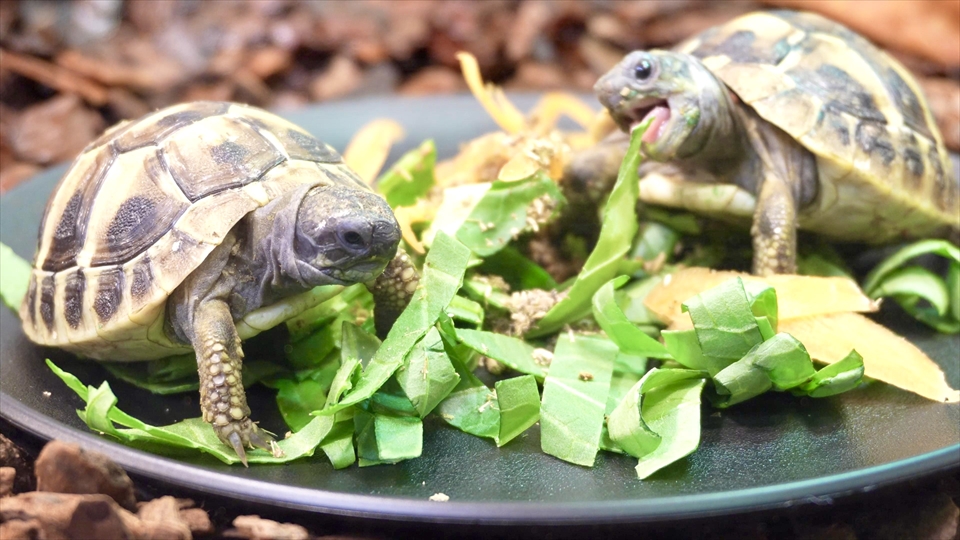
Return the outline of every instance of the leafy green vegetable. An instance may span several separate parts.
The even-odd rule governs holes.
[[[395,462],[418,457],[422,454],[422,442],[423,428],[421,420],[416,417],[397,417],[385,414],[371,413],[357,408],[354,418],[359,463],[361,467]]]
[[[535,348],[521,339],[491,332],[465,329],[457,329],[457,336],[458,340],[477,352],[501,362],[511,368],[522,373],[533,375],[541,381],[546,375],[547,369],[534,360],[534,352]]]
[[[445,311],[447,315],[456,320],[478,327],[482,326],[485,316],[484,308],[479,303],[458,295],[453,297],[452,301]]]
[[[334,319],[354,320],[353,313],[359,310],[369,311],[373,304],[372,296],[364,285],[358,284],[344,288],[340,286],[325,286],[313,288],[316,297],[326,299],[295,317],[288,319],[285,323],[290,334],[290,341],[295,342],[311,335],[319,329],[333,324]],[[339,332],[339,324],[336,329]]]
[[[721,359],[735,360],[741,358],[751,349],[763,340],[754,316],[741,279],[737,278],[725,282],[712,289],[703,292],[681,304],[682,310],[689,313],[704,355]]]
[[[436,161],[436,149],[433,140],[426,140],[417,148],[409,151],[400,158],[393,167],[379,178],[375,183],[377,189],[384,197],[392,208],[414,205],[420,197],[425,196],[435,182],[434,169]]]
[[[732,361],[708,356],[703,353],[695,329],[678,331],[661,331],[665,346],[679,364],[690,369],[705,371],[712,377],[734,362]]]
[[[593,466],[599,446],[604,418],[605,407],[614,364],[618,351],[616,344],[600,338],[562,334],[558,339],[552,363],[544,385],[541,408],[541,449],[546,453],[575,464]]]
[[[299,381],[284,378],[276,381],[277,391],[277,404],[286,424],[294,431],[300,430],[312,420],[311,412],[324,406],[330,385],[309,378]]]
[[[228,464],[241,462],[235,452],[220,441],[210,425],[198,417],[166,426],[158,427],[147,424],[127,414],[116,407],[117,399],[106,381],[98,388],[83,385],[78,379],[47,360],[47,366],[87,403],[87,407],[77,412],[92,430],[111,435],[125,443],[134,445],[155,444],[165,447],[195,449],[213,456]],[[333,417],[318,417],[290,437],[276,443],[284,455],[276,457],[262,450],[247,450],[248,463],[285,463],[301,457],[313,455],[314,451],[333,426]]]
[[[497,440],[500,432],[500,417],[499,406],[496,394],[479,379],[466,367],[464,358],[457,353],[456,337],[444,332],[442,337],[452,364],[460,377],[460,381],[450,394],[439,404],[436,410],[445,422],[467,433]]]
[[[532,375],[524,375],[518,377],[502,380],[495,383],[496,394],[500,410],[500,430],[496,441],[498,447],[506,444],[538,421],[540,414],[540,396],[536,380]]]
[[[904,247],[883,261],[868,274],[863,285],[864,292],[872,298],[887,296],[891,297],[916,319],[941,332],[948,333],[960,333],[960,276],[960,248],[944,240],[922,240]],[[946,280],[919,266],[906,266],[907,262],[917,256],[934,254],[948,259],[948,267]],[[929,303],[929,307],[922,304],[921,299]]]
[[[666,415],[670,412],[664,406],[664,398],[674,390],[671,386],[689,379],[696,379],[702,384],[704,377],[701,372],[683,369],[655,369],[651,370],[630,389],[619,404],[610,414],[607,423],[610,436],[628,455],[640,458],[654,451],[661,443],[663,436],[649,426],[643,414],[645,409],[650,420],[660,419],[652,411],[659,411]],[[668,437],[675,435],[667,432]],[[699,432],[699,421],[696,426]],[[688,430],[690,425],[683,428]]]
[[[726,368],[714,377],[714,383],[720,398],[715,405],[725,407],[738,403],[765,392],[772,387],[783,390],[798,386],[814,376],[815,372],[809,355],[801,343],[789,334],[779,333],[772,338],[758,345],[741,359]]]
[[[849,390],[856,387],[861,383],[864,372],[863,358],[854,349],[841,361],[823,367],[808,381],[801,385],[796,389],[799,393],[816,398],[832,396]]]
[[[446,352],[438,330],[434,326],[426,335],[410,352],[397,372],[396,377],[405,394],[412,403],[421,418],[426,417],[459,383],[460,379]]]
[[[17,255],[7,245],[0,243],[0,281],[0,296],[5,304],[17,314],[23,299],[26,294],[32,270],[31,264]]]
[[[599,239],[566,297],[551,308],[546,315],[528,335],[532,337],[554,332],[588,312],[593,295],[602,285],[615,277],[621,261],[629,251],[638,228],[638,223],[635,208],[639,193],[638,172],[641,156],[639,149],[643,134],[649,126],[648,122],[633,131],[629,149],[621,165],[618,177],[604,209]]]
[[[639,478],[644,479],[666,466],[679,460],[695,451],[699,447],[701,427],[701,396],[705,380],[695,377],[677,381],[650,391],[644,397],[642,405],[642,415],[647,427],[661,437],[661,442],[654,450],[640,457],[635,469]]]
[[[647,372],[647,358],[629,355],[620,351],[616,357],[605,408],[605,415],[609,416],[630,390],[642,377]],[[602,432],[600,445],[601,449],[618,453],[624,452],[609,436],[607,423],[604,423]]]
[[[554,201],[554,205],[564,200],[557,185],[544,171],[541,170],[529,178],[516,181],[494,181],[456,232],[456,238],[480,257],[486,257],[495,253],[505,247],[509,241],[532,227],[528,220],[529,207],[535,200],[545,196]]]
[[[324,408],[320,413],[328,415],[369,398],[391,377],[416,342],[420,340],[434,324],[460,287],[470,253],[466,247],[444,233],[439,233],[436,238],[424,264],[423,276],[413,299],[401,314],[354,387],[337,402]]]
[[[348,409],[337,414],[333,426],[321,443],[321,447],[335,469],[341,469],[351,466],[356,460],[356,451],[354,445],[354,438],[355,426],[353,409]]]
[[[622,351],[631,355],[655,358],[673,358],[667,349],[660,343],[647,335],[629,321],[615,300],[614,291],[628,281],[629,276],[620,276],[601,286],[594,296],[592,303],[594,317],[599,325]]]
[[[556,288],[557,284],[551,275],[544,269],[519,252],[515,247],[509,245],[494,254],[484,258],[483,263],[476,269],[481,273],[501,276],[510,286],[514,290],[542,289],[547,290]]]

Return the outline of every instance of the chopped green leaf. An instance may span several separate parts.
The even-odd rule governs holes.
[[[17,255],[7,245],[0,243],[0,281],[0,296],[5,304],[16,313],[19,313],[20,306],[27,291],[32,269],[31,264]]]
[[[714,377],[714,383],[720,397],[716,403],[717,407],[727,407],[764,393],[772,387],[782,390],[793,388],[810,379],[815,373],[810,357],[802,344],[789,334],[779,333],[772,338],[758,345],[741,359],[726,368]]]
[[[479,379],[465,366],[463,358],[457,354],[455,338],[444,333],[442,336],[452,364],[460,377],[459,383],[453,390],[437,407],[436,411],[445,422],[467,433],[486,438],[498,439],[500,430],[500,414],[496,394]]]
[[[765,318],[770,328],[775,335],[778,324],[778,300],[776,291],[772,286],[759,282],[750,281],[742,284],[747,295],[751,311],[754,316],[758,318]],[[765,335],[764,339],[768,339]]]
[[[627,454],[640,458],[654,451],[661,442],[661,435],[649,427],[643,416],[643,405],[648,401],[659,406],[663,396],[657,390],[688,379],[704,380],[704,376],[701,372],[683,369],[655,369],[651,370],[630,389],[616,408],[610,413],[607,425],[611,437]],[[652,409],[648,404],[647,409]]]
[[[114,436],[123,442],[136,445],[157,444],[167,447],[194,449],[207,453],[228,464],[239,463],[239,459],[232,449],[221,442],[210,425],[198,417],[166,426],[158,427],[147,424],[127,414],[116,407],[117,399],[106,381],[98,388],[86,387],[74,376],[61,370],[47,359],[47,366],[87,403],[87,407],[77,413],[93,430]],[[283,453],[283,457],[276,457],[263,450],[247,450],[248,463],[284,463],[302,457],[311,455],[333,426],[333,417],[315,418],[305,427],[291,436],[276,443]],[[115,428],[116,423],[126,429]]]
[[[422,454],[423,425],[418,417],[397,417],[385,414],[377,414],[357,409],[354,418],[359,463],[360,467],[397,462],[418,457]]]
[[[552,363],[544,385],[541,409],[541,447],[544,452],[569,462],[592,467],[599,447],[606,403],[614,364],[618,351],[616,345],[608,340],[591,337],[560,334]]]
[[[379,178],[375,183],[378,191],[387,201],[392,208],[415,205],[418,199],[426,195],[435,182],[434,169],[436,161],[436,149],[433,140],[426,140],[417,148],[409,151],[400,158],[393,167]]]
[[[537,363],[534,359],[534,347],[521,339],[497,333],[466,329],[457,329],[457,337],[459,341],[478,352],[502,363],[513,369],[522,373],[533,375],[541,381],[546,375],[547,371],[546,367]]]
[[[556,288],[557,284],[551,275],[543,268],[529,259],[512,246],[508,245],[493,255],[487,256],[477,270],[482,273],[501,276],[513,290],[520,290],[539,289],[548,290]]]
[[[354,445],[354,432],[355,428],[354,417],[354,409],[348,409],[337,413],[333,427],[321,443],[321,447],[335,469],[341,469],[351,466],[356,460],[356,451]]]
[[[594,296],[592,303],[594,317],[599,325],[606,333],[611,340],[624,352],[632,355],[663,359],[672,357],[666,348],[660,343],[644,333],[629,321],[615,300],[614,290],[620,287],[629,280],[629,276],[620,276],[601,286]]]
[[[434,327],[426,335],[410,352],[405,359],[403,364],[396,374],[397,381],[421,418],[426,417],[457,385],[460,379],[446,352],[438,330]]]
[[[863,288],[868,296],[874,297],[874,292],[887,275],[913,258],[927,254],[935,254],[946,258],[955,263],[960,264],[960,248],[945,240],[934,240],[922,240],[909,245],[901,249],[886,259],[872,270],[864,281]]]
[[[695,370],[706,371],[712,377],[730,365],[734,361],[707,356],[703,353],[695,330],[671,331],[665,330],[661,332],[665,345],[677,362],[686,367]]]
[[[681,304],[682,310],[689,313],[704,355],[727,360],[737,360],[741,358],[756,345],[762,341],[762,337],[753,314],[741,279],[737,278],[725,282],[694,297]]]
[[[290,334],[290,341],[295,342],[312,334],[321,327],[332,324],[335,318],[353,321],[351,314],[356,310],[362,310],[369,311],[373,304],[372,296],[363,284],[357,284],[345,288],[337,285],[316,287],[311,292],[317,298],[324,298],[318,304],[285,322]]]
[[[299,381],[288,379],[276,380],[277,394],[276,398],[278,406],[286,424],[294,431],[298,431],[307,425],[312,419],[311,412],[320,409],[324,406],[329,386],[309,378]]]
[[[540,396],[536,380],[532,375],[524,375],[518,377],[502,380],[495,383],[496,394],[500,410],[500,428],[499,435],[496,440],[498,447],[506,444],[538,421],[540,413]]]
[[[853,349],[846,357],[838,362],[823,367],[808,381],[798,387],[800,393],[816,398],[826,397],[845,392],[861,384],[864,371],[863,358]]]
[[[599,239],[566,297],[551,308],[546,315],[528,335],[537,336],[548,334],[556,331],[589,311],[593,295],[602,285],[615,277],[620,263],[629,251],[638,228],[638,222],[635,207],[639,195],[638,168],[642,158],[639,149],[643,134],[649,126],[649,122],[633,131],[629,148],[622,164],[615,184],[604,209]]]
[[[454,319],[479,328],[483,325],[485,314],[483,307],[480,304],[462,296],[455,295],[450,304],[445,311],[447,315]]]
[[[546,196],[552,201],[551,207],[564,200],[555,182],[544,171],[539,171],[529,178],[516,181],[494,181],[490,187],[460,226],[456,233],[456,238],[473,251],[477,256],[484,257],[490,256],[504,247],[521,233],[534,227],[528,219],[529,206],[536,200]]]
[[[420,340],[435,323],[460,287],[470,253],[468,249],[448,235],[441,233],[436,238],[424,264],[423,275],[413,299],[401,314],[355,386],[334,405],[328,405],[320,414],[331,414],[369,398],[391,377],[416,342]]]
[[[661,442],[653,451],[640,457],[638,464],[635,468],[639,479],[645,479],[657,471],[693,453],[699,447],[701,427],[701,395],[705,380],[697,377],[677,381],[655,389],[644,396],[642,404],[642,415],[647,427],[661,437]]]

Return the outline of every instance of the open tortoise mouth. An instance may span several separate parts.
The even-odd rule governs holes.
[[[653,120],[644,134],[642,140],[647,143],[655,142],[663,133],[671,116],[671,110],[667,100],[658,98],[645,98],[635,104],[624,107],[618,112],[616,119],[622,130],[631,132],[649,119]]]

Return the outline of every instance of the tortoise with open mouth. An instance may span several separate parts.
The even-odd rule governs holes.
[[[389,205],[344,164],[335,150],[286,120],[257,108],[227,102],[198,102],[173,106],[112,128],[85,149],[61,180],[46,207],[29,287],[20,311],[24,332],[35,343],[66,349],[84,357],[110,361],[148,360],[195,351],[199,370],[202,416],[246,464],[245,446],[269,449],[270,437],[251,420],[241,378],[243,352],[240,341],[286,320],[323,299],[309,291],[319,285],[366,283],[374,294],[377,331],[383,336],[412,296],[419,277],[399,246],[400,229]]]
[[[641,169],[641,199],[646,202],[684,208],[703,213],[751,218],[755,274],[792,273],[796,271],[796,232],[798,227],[841,240],[879,243],[914,237],[938,236],[960,241],[960,187],[954,178],[949,157],[928,106],[915,80],[900,63],[845,27],[814,14],[787,11],[753,12],[701,33],[672,50],[633,51],[596,83],[596,95],[625,133],[649,119],[640,149],[649,160]],[[600,166],[618,161],[597,153],[624,152],[623,136],[575,159],[568,170],[569,183],[595,181]]]

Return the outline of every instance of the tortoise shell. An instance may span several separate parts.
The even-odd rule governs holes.
[[[370,189],[345,165],[337,152],[292,123],[258,108],[227,102],[197,102],[173,106],[110,128],[73,162],[49,200],[42,220],[32,274],[21,311],[24,330],[32,340],[98,359],[143,360],[189,352],[191,347],[169,339],[164,329],[166,299],[244,216],[286,192],[307,185],[339,184],[366,190]]]
[[[799,215],[801,227],[839,238],[883,242],[905,237],[953,234],[960,228],[960,186],[953,177],[950,159],[927,103],[911,74],[897,61],[845,27],[814,14],[783,11],[751,13],[703,32],[678,46],[678,50],[695,56],[761,117],[787,133],[816,155],[821,176],[817,201]]]

